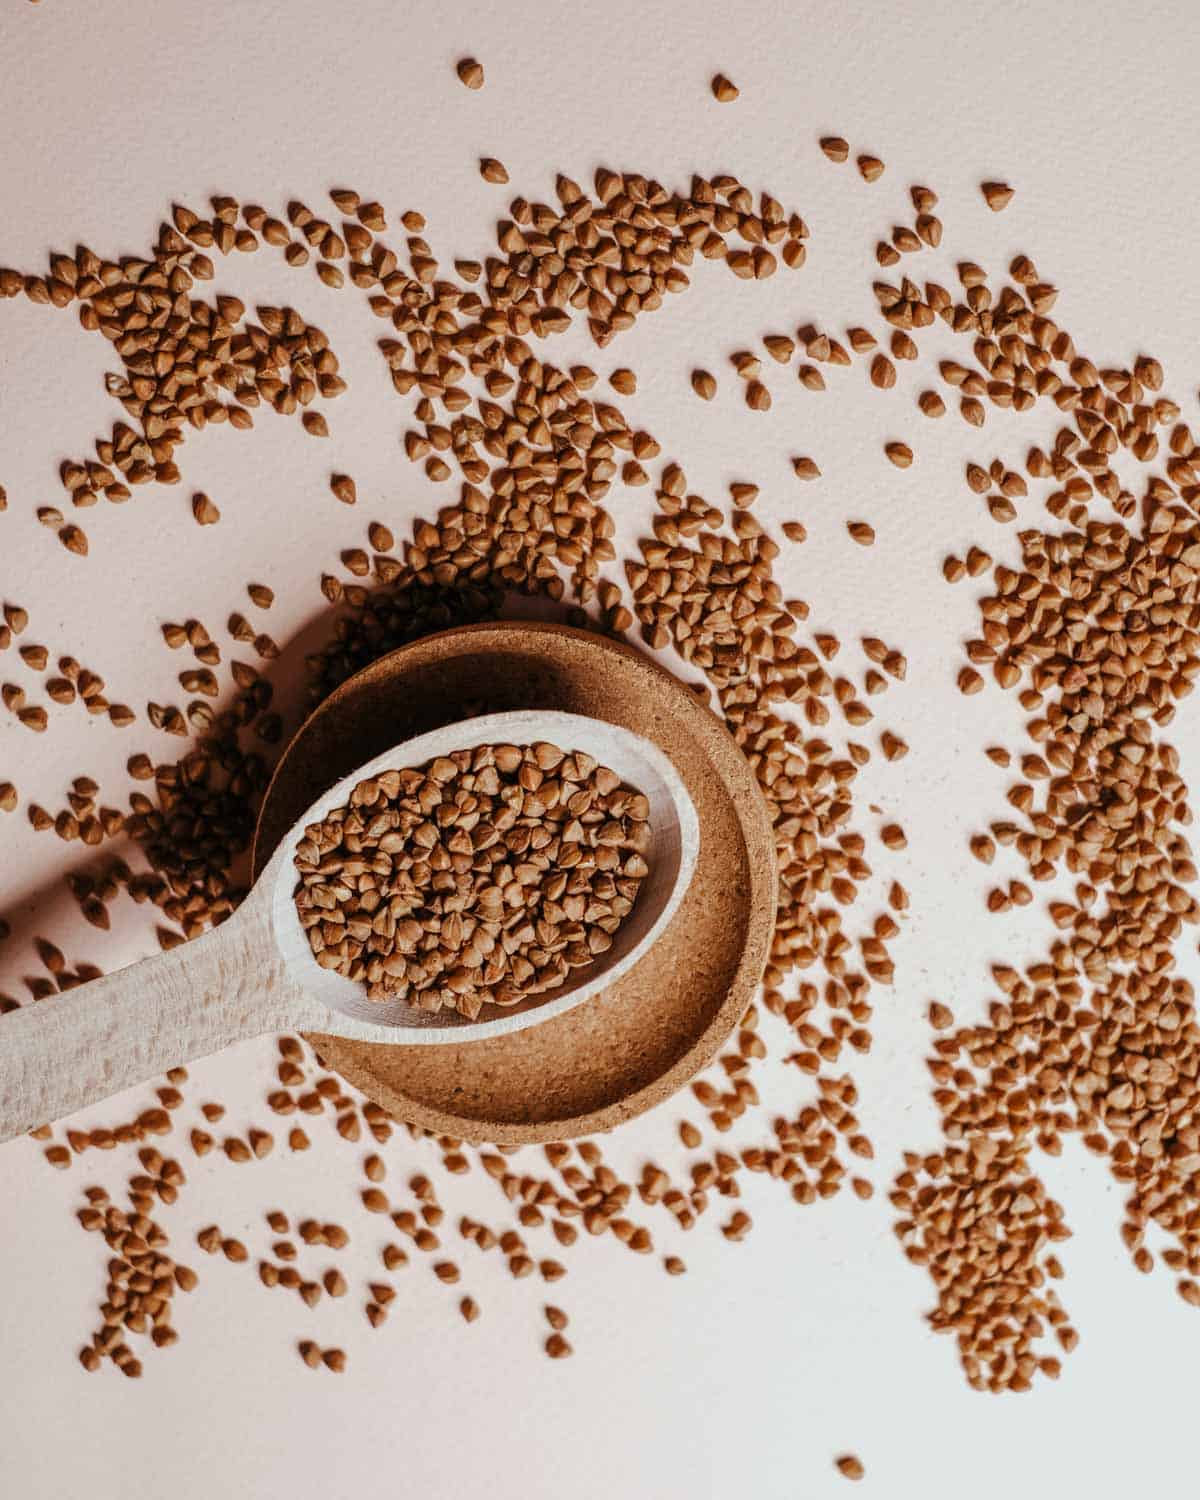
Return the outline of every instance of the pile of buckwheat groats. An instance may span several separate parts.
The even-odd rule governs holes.
[[[649,867],[644,855],[650,847],[649,800],[592,757],[542,741],[530,745],[492,744],[437,757],[424,766],[385,770],[355,785],[347,802],[306,828],[292,860],[300,877],[293,898],[316,963],[366,987],[368,1000],[400,1000],[427,1012],[447,1006],[474,1020],[486,1003],[505,1007],[563,985],[571,970],[590,965],[612,947],[613,935],[632,910]]]
[[[909,900],[893,880],[885,910],[857,929],[844,916],[870,872],[855,777],[875,749],[890,761],[907,749],[870,706],[906,669],[895,642],[864,638],[865,671],[838,673],[839,638],[801,632],[809,610],[776,581],[780,548],[806,539],[798,519],[772,538],[752,513],[759,488],[748,478],[717,503],[691,491],[683,465],[625,413],[637,375],[620,367],[603,394],[592,368],[552,364],[554,336],[582,317],[600,349],[688,288],[707,259],[748,280],[803,272],[809,230],[799,213],[723,174],[675,191],[639,174],[598,170],[591,190],[560,176],[555,205],[514,199],[487,261],[438,261],[412,209],[394,243],[383,206],[339,187],[328,219],[296,200],[277,212],[218,196],[201,212],[177,204],[146,256],[111,262],[83,248],[36,274],[0,269],[0,293],[68,311],[111,342],[119,364],[107,386],[126,413],[91,455],[62,463],[63,507],[41,506],[38,518],[82,558],[101,503],[130,503],[137,486],[179,484],[187,432],[218,422],[247,432],[264,404],[324,437],[327,405],[346,392],[329,339],[297,309],[203,295],[219,257],[261,251],[364,302],[379,320],[379,350],[410,415],[406,455],[448,489],[446,506],[398,540],[382,522],[331,537],[325,640],[306,660],[313,703],[383,652],[450,625],[494,618],[511,591],[563,602],[562,619],[668,650],[744,749],[774,816],[780,875],[775,940],[762,994],[717,1064],[691,1087],[695,1120],[661,1108],[693,1157],[682,1181],[648,1161],[637,1180],[620,1178],[593,1141],[512,1153],[409,1130],[408,1207],[384,1191],[389,1165],[357,1143],[388,1144],[396,1124],[285,1036],[267,1105],[285,1124],[290,1151],[308,1148],[307,1125],[333,1125],[365,1178],[361,1206],[395,1227],[375,1265],[355,1265],[370,1325],[381,1326],[397,1293],[388,1276],[419,1256],[447,1286],[463,1274],[443,1242],[448,1235],[503,1256],[513,1277],[558,1281],[580,1230],[652,1254],[655,1223],[690,1232],[707,1215],[735,1242],[753,1229],[737,1202],[744,1171],[776,1179],[798,1205],[873,1186],[852,1163],[872,1159],[845,1058],[869,1047],[874,990],[894,977],[888,949]],[[946,1138],[934,1153],[909,1153],[891,1191],[902,1248],[934,1281],[933,1327],[956,1337],[967,1380],[980,1389],[1027,1391],[1078,1339],[1051,1282],[1063,1275],[1054,1248],[1070,1234],[1032,1159],[1075,1131],[1128,1189],[1122,1233],[1138,1270],[1154,1267],[1143,1235],[1154,1224],[1184,1300],[1200,1304],[1200,1043],[1190,986],[1172,973],[1174,947],[1196,915],[1185,787],[1165,731],[1200,665],[1200,463],[1154,358],[1118,370],[1095,365],[1052,317],[1057,293],[1023,254],[998,278],[970,260],[947,260],[934,191],[914,186],[913,219],[878,242],[872,295],[833,325],[769,333],[731,353],[726,377],[693,370],[695,396],[715,401],[730,383],[752,411],[769,412],[773,380],[831,394],[860,367],[881,398],[898,404],[896,362],[913,361],[929,380],[880,458],[905,468],[919,456],[921,423],[957,413],[982,435],[993,407],[1056,423],[1024,456],[978,455],[964,481],[999,526],[1021,519],[1019,568],[996,564],[982,543],[944,561],[947,582],[990,579],[958,682],[964,694],[983,687],[982,668],[1021,700],[1029,743],[987,755],[1018,770],[1006,813],[970,843],[979,860],[1009,848],[1034,882],[1069,871],[1075,894],[1050,908],[1061,939],[1025,971],[999,966],[987,1024],[959,1027],[941,1001],[931,1006],[933,1090]],[[45,705],[6,683],[2,701],[34,732],[67,732],[78,707],[131,727],[144,718],[188,741],[175,764],[132,752],[128,770],[147,787],[122,806],[81,775],[56,809],[22,804],[13,782],[0,784],[0,807],[96,852],[67,878],[86,919],[106,930],[111,903],[128,897],[156,908],[164,946],[196,936],[238,904],[236,875],[285,724],[271,705],[275,640],[240,613],[216,631],[194,618],[161,625],[166,645],[185,654],[180,703],[126,707],[80,660],[34,641],[39,629],[15,600],[5,603],[0,642],[45,676]],[[131,1340],[173,1343],[172,1300],[197,1277],[169,1256],[168,1211],[186,1191],[185,1168],[150,1142],[187,1132],[177,1150],[249,1164],[277,1147],[266,1125],[219,1138],[222,1105],[201,1103],[204,1125],[179,1127],[191,1103],[179,1068],[143,1113],[108,1130],[38,1130],[52,1166],[85,1171],[89,1151],[122,1148],[138,1157],[125,1208],[86,1186],[79,1221],[107,1243],[110,1286],[83,1364],[143,1372]],[[345,1275],[303,1276],[296,1246],[358,1247],[345,1227],[269,1209],[257,1274],[310,1304],[348,1292]],[[628,591],[601,573],[617,557],[608,500],[616,485],[651,489],[640,556],[623,560]],[[496,1224],[444,1208],[455,1175],[481,1170],[496,1183]],[[47,974],[28,983],[28,1004],[96,975],[28,934]],[[760,1106],[754,1073],[771,1064],[800,1072],[793,1113],[772,1116]],[[195,1236],[201,1249],[243,1263],[251,1251],[212,1224]],[[961,338],[960,359],[933,361],[920,338],[937,323]],[[988,900],[996,912],[1032,902],[1032,886],[1013,875]],[[565,1312],[546,1307],[548,1355],[570,1355]],[[304,1362],[341,1371],[346,1354],[301,1340]],[[820,485],[819,455],[794,455],[796,480]],[[331,495],[354,507],[354,477],[330,473]],[[849,142],[826,136],[818,145],[833,164],[849,160]],[[219,525],[220,508],[197,492],[194,521]],[[875,541],[868,516],[845,518],[855,542]],[[860,178],[878,181],[884,161],[859,152]],[[1003,210],[1013,190],[983,183],[989,208]],[[273,590],[250,583],[251,608],[270,610]],[[479,89],[484,69],[465,58],[458,77]],[[480,162],[487,182],[508,182],[502,162]],[[733,104],[738,89],[718,74],[713,95]],[[881,842],[902,851],[904,829],[887,824]],[[933,261],[949,283],[913,279]],[[839,1471],[861,1478],[861,1461],[845,1454]],[[1035,526],[1032,488],[1051,518]]]

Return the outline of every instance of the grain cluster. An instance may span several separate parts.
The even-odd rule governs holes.
[[[1200,530],[1195,442],[1151,355],[1108,369],[1079,352],[1068,331],[1049,317],[1055,293],[1023,254],[997,293],[976,262],[959,262],[966,303],[953,306],[927,288],[908,313],[924,305],[972,340],[972,364],[943,359],[938,370],[945,385],[965,392],[962,415],[982,426],[988,405],[1028,412],[1047,402],[1060,414],[1054,434],[1013,463],[997,457],[967,464],[966,486],[1001,526],[1017,519],[1017,504],[1040,484],[1051,525],[1020,530],[1016,564],[996,563],[982,546],[942,564],[947,582],[991,577],[957,683],[964,694],[982,692],[987,672],[1000,690],[1015,692],[1026,715],[1022,749],[988,748],[994,766],[1019,768],[1002,814],[970,839],[970,852],[985,865],[1006,860],[1014,874],[988,892],[987,907],[998,915],[1032,903],[1037,885],[1065,874],[1074,883],[1046,904],[1059,935],[1043,958],[1022,968],[1001,961],[990,968],[994,995],[981,1019],[955,1028],[952,1010],[938,1001],[929,1014],[938,1033],[929,1065],[946,1140],[936,1152],[909,1152],[891,1193],[906,1254],[930,1273],[938,1296],[931,1324],[956,1338],[967,1379],[980,1390],[1027,1391],[1039,1377],[1057,1378],[1079,1335],[1054,1285],[1065,1275],[1056,1247],[1070,1236],[1065,1214],[1036,1173],[1036,1153],[1058,1156],[1067,1134],[1077,1134],[1127,1191],[1120,1234],[1136,1269],[1147,1274],[1160,1262],[1176,1274],[1181,1299],[1200,1302],[1197,1155],[1200,1138],[1200,1036],[1191,984],[1174,973],[1179,942],[1200,916],[1190,885],[1197,873],[1184,828],[1192,821],[1179,753],[1163,736],[1200,670]],[[986,184],[984,197],[998,210],[1012,194],[1003,185]]]
[[[357,784],[347,803],[306,828],[294,855],[297,909],[317,964],[365,985],[369,1000],[399,1000],[428,1012],[447,1006],[474,1020],[484,1003],[506,1006],[562,986],[571,970],[587,966],[607,952],[649,869],[648,799],[586,753],[543,743],[485,745],[436,758],[420,768],[387,770]]]
[[[907,662],[891,639],[807,630],[808,606],[784,585],[786,561],[748,455],[728,498],[708,499],[623,404],[639,381],[620,366],[605,393],[588,365],[552,362],[552,339],[581,322],[600,349],[689,289],[711,259],[745,282],[804,266],[809,229],[799,213],[723,174],[671,191],[642,174],[598,171],[591,191],[562,175],[550,204],[515,198],[486,260],[439,261],[414,210],[397,215],[405,243],[392,245],[381,205],[339,188],[329,220],[297,201],[278,213],[216,197],[205,217],[178,208],[145,258],[53,257],[47,276],[0,270],[0,293],[77,311],[123,360],[108,388],[127,413],[91,459],[62,466],[72,506],[126,501],[137,483],[179,483],[178,453],[190,429],[217,423],[249,428],[257,405],[327,426],[313,402],[341,394],[338,360],[324,335],[294,309],[198,295],[219,255],[269,248],[319,281],[319,295],[359,293],[378,321],[381,359],[410,416],[403,449],[429,482],[458,490],[403,533],[379,522],[333,539],[321,584],[326,632],[307,662],[313,702],[385,651],[450,625],[494,618],[513,591],[542,596],[572,623],[640,637],[691,679],[741,744],[772,812],[780,876],[774,940],[763,992],[675,1124],[688,1164],[617,1169],[594,1142],[559,1143],[522,1157],[408,1129],[446,1183],[475,1170],[495,1185],[496,1215],[451,1219],[424,1171],[398,1186],[368,1157],[361,1210],[390,1237],[358,1289],[370,1328],[385,1325],[397,1275],[416,1265],[459,1324],[477,1321],[476,1256],[500,1261],[508,1278],[561,1281],[580,1233],[605,1237],[679,1276],[678,1238],[708,1218],[734,1247],[756,1227],[738,1200],[749,1172],[775,1183],[799,1206],[849,1190],[869,1200],[872,1152],[846,1062],[869,1047],[876,990],[894,977],[890,950],[909,897],[885,865],[908,841],[894,820],[872,835],[856,779],[871,757],[901,758],[905,739],[876,720]],[[999,287],[974,259],[921,275],[947,251],[932,189],[912,187],[912,215],[863,254],[870,291],[844,331],[807,324],[734,351],[719,383],[716,351],[699,349],[683,368],[698,398],[744,401],[770,431],[772,394],[786,371],[805,401],[830,400],[849,378],[890,410],[880,462],[907,469],[921,450],[902,423],[957,414],[981,446],[993,416],[1047,418],[1021,456],[981,453],[966,467],[966,499],[1000,527],[1022,521],[1013,546],[973,546],[941,564],[948,583],[991,579],[958,680],[964,693],[1017,692],[1028,743],[990,751],[994,766],[1020,768],[1003,810],[969,851],[1006,869],[987,902],[1000,915],[1031,904],[1040,882],[1066,873],[1073,888],[1049,907],[1060,936],[1038,963],[994,967],[992,1006],[933,1003],[931,1073],[945,1137],[934,1150],[908,1151],[889,1194],[904,1251],[934,1282],[933,1327],[956,1339],[967,1378],[980,1389],[1022,1391],[1059,1370],[1079,1336],[1056,1290],[1067,1218],[1037,1175],[1035,1157],[1077,1132],[1127,1192],[1122,1237],[1138,1270],[1167,1265],[1185,1303],[1200,1303],[1200,1039],[1190,987],[1173,972],[1175,948],[1195,915],[1186,785],[1164,730],[1199,669],[1200,452],[1152,356],[1112,368],[1083,356],[1054,314],[1057,291],[1022,254]],[[107,852],[72,876],[72,893],[96,928],[123,898],[153,906],[164,945],[199,935],[239,902],[239,871],[284,723],[272,702],[275,642],[236,615],[221,642],[196,618],[163,627],[167,647],[189,654],[180,704],[148,705],[149,723],[189,741],[178,758],[131,755],[128,809],[103,804],[90,781],[30,822],[91,844],[127,834],[145,870]],[[266,1101],[300,1151],[323,1124],[351,1151],[364,1135],[383,1148],[395,1123],[285,1037]],[[312,1305],[357,1283],[329,1264],[302,1275],[296,1257],[347,1249],[347,1230],[307,1213],[262,1231],[259,1279]],[[113,717],[102,680],[64,652],[43,705],[9,694],[22,724],[45,731],[73,704]],[[66,1169],[88,1151],[132,1147],[173,1124],[166,1103],[112,1129],[42,1138],[50,1165]],[[160,1327],[166,1271],[123,1255],[137,1302],[123,1328]],[[97,972],[48,945],[29,998],[53,996]],[[619,555],[609,497],[641,492],[646,520],[636,556]],[[220,1160],[267,1173],[274,1136],[255,1126],[227,1138]],[[886,527],[869,503],[843,520],[854,543],[884,545]],[[213,1273],[239,1274],[249,1247],[216,1231]],[[805,497],[824,488],[825,453],[791,457]],[[884,870],[888,910],[859,917],[860,886]],[[312,1367],[345,1368],[345,1353],[303,1339],[298,1349]],[[759,1085],[780,1075],[796,1084],[791,1103],[767,1109]],[[80,559],[87,548],[54,506],[43,520]],[[339,470],[326,483],[343,507],[359,500],[355,479]],[[550,1357],[571,1353],[558,1307],[544,1343]],[[778,532],[794,547],[808,534],[791,501]],[[140,1257],[147,1226],[104,1221]],[[832,134],[819,143],[831,162],[849,161],[851,144]],[[854,151],[861,178],[877,182],[883,160]],[[1049,521],[1039,530],[1027,510],[1040,484]],[[0,650],[30,623],[14,605]],[[1001,210],[1013,190],[987,182],[984,201]],[[477,89],[483,68],[464,58],[458,76]],[[213,1134],[197,1123],[192,1150],[213,1152]],[[502,184],[506,169],[484,156],[484,178]],[[0,786],[0,809],[19,804],[12,780]],[[839,1472],[861,1478],[861,1460],[844,1454]]]

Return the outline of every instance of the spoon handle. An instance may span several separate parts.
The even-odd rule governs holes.
[[[27,1005],[0,1018],[0,1142],[57,1119],[179,1065],[278,1026],[285,1029],[296,992],[269,935],[265,904],[252,896],[232,918],[202,937],[51,998]]]

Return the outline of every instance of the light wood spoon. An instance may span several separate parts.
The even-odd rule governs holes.
[[[243,903],[223,924],[198,939],[45,1001],[30,1004],[0,1019],[0,1142],[238,1041],[273,1031],[317,1030],[367,1042],[418,1045],[462,1043],[538,1025],[594,996],[633,966],[668,924],[687,891],[699,852],[699,822],[690,797],[669,758],[651,741],[602,720],[556,711],[520,711],[477,717],[413,738],[364,764],[317,799],[291,828]],[[398,1001],[370,1002],[362,986],[316,964],[296,911],[294,850],[309,825],[345,803],[359,781],[388,769],[420,766],[437,756],[490,743],[528,744],[543,740],[593,756],[646,796],[650,806],[649,870],[632,911],[615,933],[611,948],[591,964],[572,971],[561,988],[505,1008],[487,1006],[475,1022],[447,1009],[426,1013]]]

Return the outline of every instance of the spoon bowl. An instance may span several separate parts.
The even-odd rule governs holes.
[[[276,852],[262,878],[275,884],[270,907],[275,940],[297,983],[347,1024],[330,1028],[364,1040],[401,1041],[408,1045],[468,1042],[506,1031],[518,1031],[565,1013],[620,977],[638,960],[674,915],[690,883],[699,850],[699,826],[695,808],[672,762],[655,744],[624,728],[576,714],[545,711],[515,711],[482,716],[431,731],[373,759],[330,788],[309,809]],[[614,771],[625,784],[644,794],[649,802],[650,847],[646,855],[649,867],[632,910],[615,931],[611,947],[591,964],[572,970],[560,986],[505,1007],[486,1004],[474,1022],[448,1007],[430,1013],[398,1000],[370,1001],[362,985],[316,963],[292,898],[296,882],[292,856],[305,828],[344,804],[359,782],[388,770],[424,765],[434,758],[488,744],[526,745],[547,740],[568,751],[583,751]],[[368,1036],[363,1028],[384,1034]]]
[[[691,799],[671,760],[658,746],[629,729],[582,715],[546,710],[524,710],[474,717],[407,740],[368,761],[324,791],[292,826],[238,910],[219,927],[192,941],[56,997],[52,1003],[27,1006],[0,1021],[0,1142],[230,1044],[273,1030],[316,1030],[353,1041],[429,1045],[473,1041],[534,1027],[583,1003],[629,970],[666,928],[687,893],[699,852],[699,821]],[[437,756],[490,743],[532,744],[542,740],[590,754],[649,801],[649,872],[607,952],[573,972],[560,987],[505,1007],[486,1005],[474,1021],[447,1007],[429,1013],[398,1001],[370,1002],[362,986],[317,964],[296,910],[294,853],[308,826],[345,803],[358,783],[383,771],[422,766]]]

